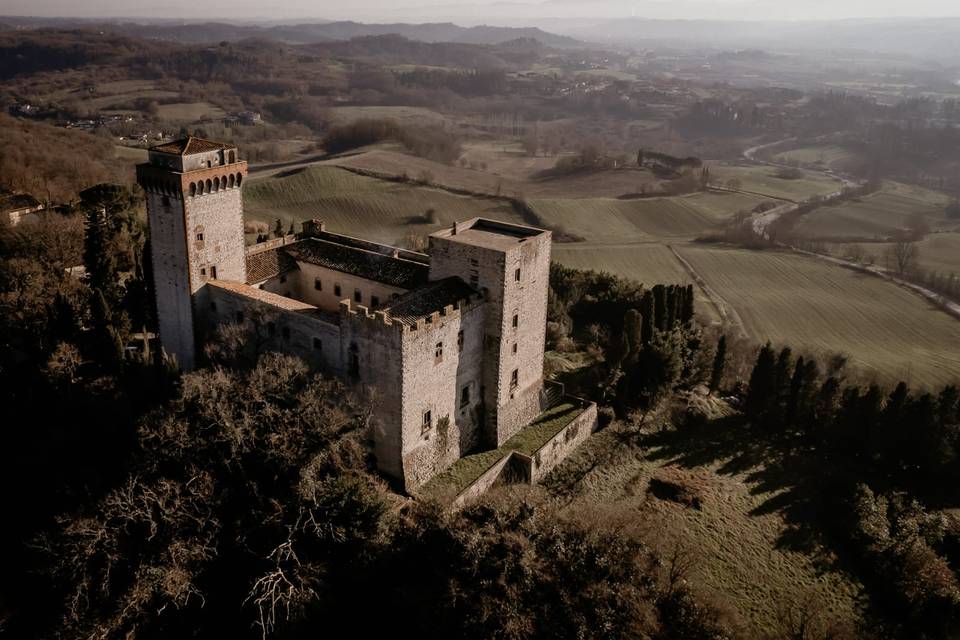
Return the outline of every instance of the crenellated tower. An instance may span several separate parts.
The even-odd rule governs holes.
[[[246,279],[245,243],[243,224],[242,182],[247,174],[247,162],[239,160],[236,146],[191,137],[150,148],[148,162],[137,166],[137,181],[145,191],[150,232],[151,254],[161,344],[168,353],[174,355],[184,371],[194,368],[196,352],[195,317],[204,300],[204,285],[210,280],[220,279],[243,283]]]

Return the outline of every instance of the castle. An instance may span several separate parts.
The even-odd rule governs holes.
[[[244,236],[242,186],[248,170],[234,146],[194,137],[150,148],[148,162],[137,167],[137,179],[146,194],[160,341],[186,371],[194,367],[199,342],[220,324],[233,323],[259,329],[271,348],[300,356],[312,365],[350,380],[372,392],[375,403],[374,448],[380,471],[401,481],[406,490],[412,491],[477,447],[498,447],[516,434],[556,401],[544,387],[543,366],[551,245],[550,231],[479,218],[456,224],[429,237],[429,255],[386,246],[328,231],[321,221],[306,222],[302,233],[247,247]]]

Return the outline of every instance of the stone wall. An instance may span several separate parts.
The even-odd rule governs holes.
[[[242,189],[235,187],[185,198],[187,243],[189,254],[190,277],[193,291],[197,291],[207,280],[214,279],[214,267],[216,279],[240,282],[246,282],[246,255],[243,228],[243,214]]]
[[[461,508],[470,502],[480,497],[488,491],[501,477],[504,473],[507,467],[513,462],[512,457],[516,454],[512,453],[503,457],[495,463],[485,472],[459,494],[453,501],[451,506],[455,509]]]
[[[483,336],[485,304],[474,301],[459,309],[448,307],[414,330],[404,332],[402,349],[404,402],[402,424],[403,465],[406,489],[413,490],[478,446],[481,438],[483,413],[481,395],[483,355]],[[424,413],[430,411],[430,426],[424,425]],[[459,347],[459,335],[463,332],[462,352]],[[438,349],[443,354],[437,357]]]
[[[195,349],[191,287],[184,222],[183,200],[175,195],[165,195],[147,190],[146,195],[151,247],[151,255],[160,341],[165,351],[176,358],[182,368],[189,370],[195,366]]]
[[[590,403],[586,410],[531,456],[532,460],[530,475],[531,484],[539,482],[563,460],[599,428],[598,409],[596,403]]]
[[[406,290],[315,265],[300,262],[298,272],[288,274],[288,279],[297,280],[296,286],[297,298],[327,311],[338,312],[341,300],[349,299],[352,303],[363,305],[373,309],[390,301],[392,297],[402,295]],[[357,289],[361,292],[361,300],[357,302],[353,294]],[[322,290],[317,290],[315,286],[315,279],[320,279]],[[341,292],[339,296],[335,294],[335,287],[339,283]],[[374,305],[372,299],[375,295],[378,299],[378,305]]]

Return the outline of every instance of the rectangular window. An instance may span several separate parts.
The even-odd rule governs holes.
[[[241,325],[244,321],[244,315],[242,311],[238,311],[237,313],[236,311],[236,322]]]
[[[200,275],[205,277],[206,275],[206,268],[201,268],[200,271]]]
[[[457,342],[458,346],[458,352],[462,352],[464,347],[464,333],[462,330],[458,332]]]
[[[341,296],[341,287],[339,283],[335,283],[334,288],[334,294],[337,298]]]
[[[519,383],[519,369],[514,369],[511,375],[511,379],[510,386],[512,390],[517,387]]]
[[[514,313],[512,321],[512,326],[514,329],[518,328],[519,324],[519,315]]]
[[[427,436],[432,426],[432,415],[430,410],[426,410],[423,414],[421,433],[423,436]]]
[[[518,282],[521,280],[521,271],[519,267],[515,271],[515,281]]]
[[[282,336],[285,341],[290,339],[291,334],[290,329],[289,327],[285,326],[281,328]]]
[[[372,296],[371,297],[371,307],[375,307],[379,306],[380,302],[379,297],[374,295]]]
[[[210,267],[210,269],[211,279],[216,280],[217,278],[217,268],[215,265]]]
[[[470,405],[470,391],[469,386],[463,386],[461,393],[460,404],[461,408],[464,408]]]
[[[442,362],[443,356],[443,344],[444,343],[440,342],[435,345],[435,363]]]
[[[322,343],[321,339],[314,337],[313,340],[313,349],[316,351],[322,351]]]
[[[204,234],[203,233],[200,233],[196,234],[196,240],[199,242],[203,242],[204,238]]]
[[[517,354],[518,348],[518,346],[515,342],[512,346],[512,352],[514,355]]]
[[[320,278],[315,278],[314,283],[314,289],[317,291],[322,291],[322,282]]]
[[[355,289],[354,294],[354,301],[358,303],[362,302],[362,294],[360,290],[359,289]]]

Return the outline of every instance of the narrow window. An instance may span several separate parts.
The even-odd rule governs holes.
[[[423,414],[421,433],[423,436],[427,436],[432,426],[432,414],[430,410],[426,410]]]
[[[514,369],[511,375],[511,380],[510,385],[511,389],[516,388],[519,382],[519,369]]]
[[[291,335],[290,328],[284,325],[281,329],[283,339],[287,341],[289,340]]]
[[[462,388],[461,395],[460,404],[462,409],[470,405],[470,391],[469,386],[465,386]]]
[[[335,283],[334,288],[334,294],[337,298],[341,296],[341,286],[339,283]]]
[[[375,295],[371,295],[371,307],[375,307],[379,306],[380,302],[379,297]]]
[[[354,301],[358,303],[362,302],[362,294],[360,290],[359,289],[355,289],[354,294]]]
[[[318,338],[314,337],[313,340],[313,349],[316,351],[322,351],[322,340]]]
[[[438,342],[435,347],[435,363],[442,362],[443,356],[443,342]]]
[[[204,235],[203,233],[200,233],[196,234],[196,240],[199,242],[203,242],[204,240]]]
[[[458,332],[457,342],[458,346],[458,352],[462,352],[464,347],[464,333],[462,330]]]
[[[210,267],[211,278],[215,280],[217,279],[217,268],[215,265]]]
[[[238,311],[237,313],[236,311],[236,322],[241,325],[244,321],[244,315],[242,311]]]
[[[514,355],[517,354],[518,348],[517,344],[515,342],[512,346],[512,352]]]
[[[314,289],[318,291],[322,291],[322,282],[320,278],[315,278],[314,283]]]
[[[519,267],[515,271],[515,281],[518,282],[521,280],[521,271]]]
[[[512,326],[514,329],[518,328],[519,324],[519,315],[514,313],[512,321]]]

